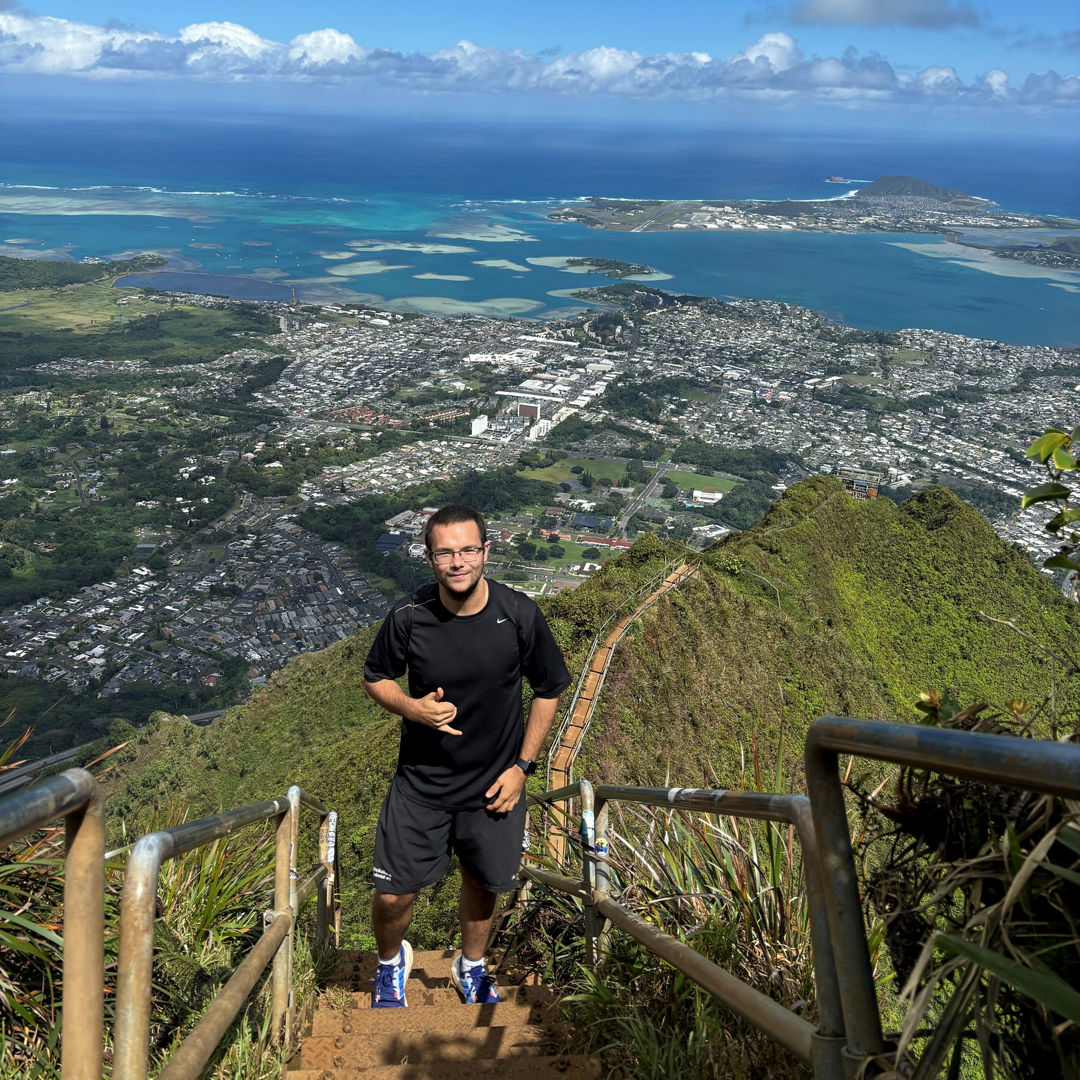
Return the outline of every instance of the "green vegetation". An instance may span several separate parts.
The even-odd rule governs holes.
[[[592,725],[584,773],[610,783],[655,783],[658,769],[670,772],[675,783],[699,783],[704,776],[721,787],[735,784],[739,773],[738,746],[755,733],[759,746],[778,745],[784,732],[785,773],[798,777],[803,734],[814,717],[828,714],[910,721],[918,694],[933,687],[962,701],[1042,700],[1055,688],[1061,710],[1075,720],[1080,703],[1076,687],[1064,692],[1053,661],[1041,649],[981,620],[980,614],[1011,621],[1038,639],[1063,640],[1080,627],[1080,615],[1019,551],[999,540],[982,517],[942,488],[928,490],[898,507],[884,500],[851,501],[837,481],[819,479],[791,487],[756,529],[731,537],[704,553],[701,577],[646,615],[643,630],[617,655],[606,682],[603,704]],[[662,743],[654,732],[657,717],[663,717]]]
[[[642,383],[631,381],[630,377],[626,376],[609,386],[604,398],[604,404],[616,416],[659,423],[663,419],[665,400],[670,397],[688,397],[700,395],[705,385],[697,380],[683,377],[669,377]]]
[[[815,1011],[815,992],[811,962],[809,912],[798,844],[790,830],[781,826],[613,802],[609,869],[613,893],[639,916],[681,940],[764,993],[811,1017]],[[578,901],[545,888],[535,887],[535,906],[515,916],[507,946],[519,957],[546,968],[549,981],[568,988],[584,1051],[601,1054],[614,1075],[655,1078],[801,1077],[807,1074],[800,1063],[673,967],[655,958],[619,929],[612,932],[601,975],[586,967],[582,937],[583,918]],[[780,773],[763,773],[755,745],[739,786],[745,790],[783,793],[787,787]]]
[[[1075,506],[1077,460],[1074,449],[1080,439],[1080,426],[1070,434],[1058,429],[1049,429],[1027,449],[1027,456],[1040,462],[1045,468],[1049,477],[1048,482],[1029,490],[1022,499],[1023,508],[1042,502],[1051,502],[1059,505],[1059,510],[1045,525],[1046,529],[1061,539],[1062,545],[1059,552],[1044,562],[1046,568],[1080,572],[1080,559],[1076,556],[1080,543],[1080,531],[1075,523],[1080,520],[1080,507]]]
[[[166,260],[161,256],[143,255],[131,259],[100,263],[82,263],[47,260],[32,260],[0,256],[0,292],[18,289],[41,289],[95,281],[105,278],[112,278],[128,273],[143,271],[165,264]]]
[[[84,360],[145,360],[156,366],[209,362],[245,346],[266,349],[254,336],[278,333],[278,322],[253,305],[231,304],[225,308],[194,308],[156,299],[145,302],[141,309],[125,308],[126,317],[118,317],[101,327],[94,327],[75,336],[72,327],[59,324],[36,304],[0,314],[0,374],[11,384],[15,372],[63,357],[76,356]],[[64,299],[72,304],[78,299],[73,295]],[[25,383],[28,377],[20,375],[17,382]]]
[[[520,470],[518,475],[534,480],[539,480],[555,484],[581,478],[587,471],[595,481],[608,480],[613,484],[621,486],[627,471],[627,466],[620,462],[570,456],[566,456],[550,465],[540,468],[527,468]],[[637,482],[643,482],[653,475],[652,470],[642,470],[642,476]]]
[[[1080,704],[1075,686],[1060,682],[1060,664],[1039,647],[988,620],[1008,620],[1038,640],[1077,640],[1079,614],[1018,550],[999,541],[980,516],[942,488],[924,492],[899,507],[885,500],[853,501],[833,479],[816,479],[791,487],[759,525],[704,552],[700,578],[671,593],[636,622],[617,652],[576,773],[600,782],[726,787],[761,786],[760,768],[748,777],[747,752],[778,765],[776,788],[802,790],[802,737],[813,718],[828,713],[911,722],[920,692],[958,701],[1040,700],[1053,690],[1062,726],[1075,725]],[[160,715],[122,752],[108,782],[112,825],[182,799],[192,817],[272,796],[296,782],[343,813],[339,834],[345,901],[345,944],[368,946],[366,866],[372,849],[374,821],[396,756],[398,721],[379,710],[361,690],[362,666],[374,630],[366,630],[322,652],[297,657],[249,702],[204,729]],[[648,880],[628,846],[618,873],[649,915],[666,925],[695,928],[694,945],[741,971],[784,1002],[806,995],[801,905],[793,853],[775,829],[746,832],[729,845],[721,833],[658,815],[673,842],[661,876]],[[615,963],[635,992],[656,1003],[655,1024],[635,1026],[619,981],[576,987],[594,1017],[616,1023],[643,1075],[724,1075],[721,1069],[764,1053],[747,1031],[714,1005],[701,1004],[688,984],[616,937]],[[576,675],[595,633],[680,552],[648,535],[581,586],[543,602],[553,633]],[[457,883],[454,875],[421,897],[411,938],[420,947],[448,947],[455,929]],[[400,503],[388,498],[369,517],[356,517],[356,507],[310,512],[310,523],[347,542],[357,530],[368,536]],[[517,481],[508,469],[440,493],[504,507]],[[689,910],[668,899],[676,886],[721,898],[715,909],[692,899]],[[882,772],[855,768],[856,784],[875,785]],[[743,870],[726,861],[739,847],[749,855]],[[624,823],[627,838],[650,825]],[[758,469],[777,462],[759,454]]]
[[[678,470],[671,470],[665,474],[665,480],[671,482],[688,491],[696,489],[708,492],[720,491],[725,493],[731,491],[738,486],[736,481],[718,478],[710,475]]]

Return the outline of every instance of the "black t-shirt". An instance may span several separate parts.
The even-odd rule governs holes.
[[[571,678],[540,609],[530,597],[493,581],[488,581],[488,602],[479,613],[455,617],[442,604],[434,581],[395,605],[383,623],[365,662],[364,677],[367,682],[399,678],[407,671],[409,696],[419,698],[442,686],[445,699],[458,707],[453,725],[462,735],[446,734],[418,723],[403,720],[397,774],[404,793],[416,802],[449,810],[476,809],[486,805],[485,793],[498,775],[516,761],[523,733],[521,690],[524,675],[538,698],[557,698]]]

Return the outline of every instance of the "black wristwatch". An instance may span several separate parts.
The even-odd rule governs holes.
[[[536,760],[527,760],[520,758],[513,763],[527,776],[531,776],[536,771],[537,765]]]

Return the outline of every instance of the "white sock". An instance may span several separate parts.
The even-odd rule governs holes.
[[[467,971],[478,967],[482,967],[484,963],[483,957],[477,960],[469,960],[462,952],[461,957],[461,971]]]
[[[401,949],[399,949],[393,958],[387,959],[380,956],[378,959],[380,964],[388,964],[398,966],[401,961]]]

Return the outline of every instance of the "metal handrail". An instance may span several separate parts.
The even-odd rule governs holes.
[[[604,949],[603,919],[610,920],[813,1067],[814,1076],[827,1080],[850,1074],[841,1054],[846,1040],[833,945],[823,896],[824,882],[809,800],[803,796],[698,789],[630,787],[592,784],[583,779],[535,798],[545,804],[581,798],[582,879],[578,880],[525,865],[520,873],[527,879],[582,898],[584,907],[587,961],[595,964]],[[817,1028],[674,937],[659,930],[611,898],[608,861],[609,803],[617,801],[788,823],[793,826],[802,843],[818,1003]]]
[[[104,1007],[103,982],[104,954],[104,859],[105,841],[103,797],[96,779],[84,769],[70,769],[29,789],[0,796],[0,848],[62,816],[65,824],[63,967],[64,1004],[61,1043],[61,1080],[100,1080],[102,1074]]]
[[[264,914],[266,926],[263,936],[230,979],[195,1029],[185,1039],[161,1075],[180,1080],[199,1075],[268,963],[273,962],[271,982],[271,1020],[274,1039],[290,1039],[295,1018],[292,991],[293,932],[298,911],[318,887],[319,909],[317,936],[321,945],[327,932],[331,908],[335,940],[339,927],[335,885],[337,880],[336,813],[295,785],[284,796],[146,835],[135,844],[128,859],[121,904],[113,1080],[146,1080],[149,1064],[149,1039],[154,922],[157,881],[163,862],[253,824],[277,818],[273,910]],[[319,868],[298,886],[296,864],[299,810],[302,805],[321,815]]]
[[[1066,798],[1080,798],[1080,745],[913,725],[826,716],[812,723],[805,744],[806,781],[818,843],[824,855],[825,897],[832,938],[839,964],[839,986],[848,1040],[847,1057],[864,1060],[886,1052],[865,931],[839,767],[839,755],[849,754]]]
[[[584,905],[587,958],[595,963],[604,942],[603,919],[608,919],[741,1013],[762,1030],[812,1064],[815,1078],[881,1074],[887,1052],[869,953],[839,767],[841,753],[1072,799],[1080,799],[1080,745],[830,716],[812,723],[804,746],[808,797],[738,792],[596,786],[582,780],[535,798],[545,804],[581,798],[582,881],[531,867],[522,868],[523,877],[581,898]],[[806,877],[820,1024],[807,1043],[807,1030],[777,1004],[627,910],[609,897],[607,803],[615,800],[789,822],[799,834]],[[928,1080],[939,1057],[936,1034],[912,1076]]]

